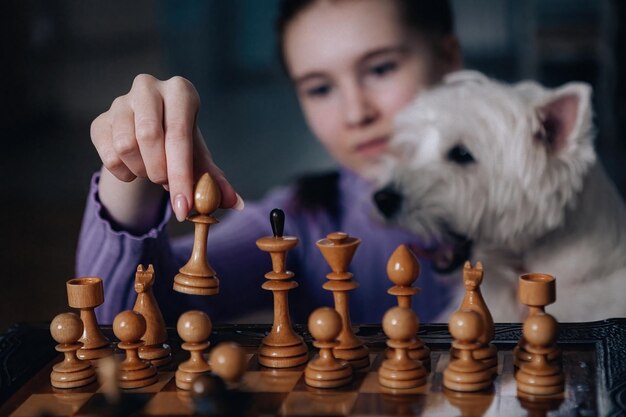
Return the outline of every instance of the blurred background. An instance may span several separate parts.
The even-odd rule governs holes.
[[[199,122],[216,160],[245,199],[259,198],[270,188],[304,173],[333,167],[330,160],[306,128],[295,97],[277,62],[273,26],[277,0],[99,1],[22,0],[0,3],[0,86],[1,190],[0,221],[0,331],[15,321],[47,321],[66,308],[65,281],[74,275],[74,253],[90,176],[101,165],[89,137],[90,122],[109,107],[114,98],[127,92],[136,74],[149,73],[163,79],[179,74],[194,82],[203,100]],[[626,141],[622,140],[626,130],[626,3],[618,0],[453,0],[457,31],[463,47],[466,66],[507,81],[532,78],[552,87],[571,80],[582,80],[593,84],[598,134],[596,144],[602,161],[623,195],[626,190]],[[190,230],[176,225],[174,234]]]

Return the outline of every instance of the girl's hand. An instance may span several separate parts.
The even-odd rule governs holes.
[[[135,78],[130,91],[114,100],[109,110],[97,117],[91,124],[91,139],[107,171],[120,182],[128,183],[138,178],[147,178],[151,183],[158,184],[170,192],[171,203],[179,222],[184,219],[193,205],[193,190],[194,180],[207,170],[219,185],[222,192],[222,208],[229,208],[243,203],[218,166],[214,163],[197,124],[197,117],[200,105],[200,98],[193,84],[184,78],[178,76],[162,81],[150,75],[142,74]],[[110,186],[116,182],[103,172],[100,189],[100,198],[110,211],[114,211],[106,201],[117,204],[106,197]],[[110,194],[117,200],[121,197],[117,190]],[[134,193],[145,197],[146,193],[138,192],[136,184]]]

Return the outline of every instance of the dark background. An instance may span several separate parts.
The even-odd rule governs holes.
[[[187,77],[198,87],[203,103],[199,122],[216,160],[245,199],[259,198],[270,187],[293,178],[298,173],[328,168],[333,164],[306,129],[295,98],[275,59],[273,23],[277,0],[149,1],[68,1],[26,0],[0,3],[0,136],[1,140],[0,205],[0,331],[14,321],[48,320],[66,308],[65,280],[73,277],[75,247],[90,175],[99,168],[99,160],[89,138],[89,123],[118,96],[127,92],[135,75],[144,72],[165,79],[177,74]],[[552,87],[574,79],[593,83],[599,135],[596,143],[601,159],[623,195],[626,188],[626,145],[622,138],[626,130],[625,23],[626,7],[620,0],[534,0],[455,0],[454,4],[458,31],[464,51],[466,65],[510,82],[532,77]],[[175,226],[175,234],[187,229]]]

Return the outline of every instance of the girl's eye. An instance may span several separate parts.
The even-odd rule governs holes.
[[[306,89],[306,95],[310,97],[323,97],[329,94],[331,90],[331,86],[327,84],[322,84],[324,85],[321,85]]]
[[[397,67],[397,66],[396,62],[390,61],[389,61],[370,67],[369,72],[373,74],[378,76],[382,76],[390,72],[394,71]]]

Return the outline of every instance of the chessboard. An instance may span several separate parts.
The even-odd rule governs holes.
[[[566,382],[565,392],[560,398],[544,399],[518,397],[513,372],[512,351],[521,335],[520,324],[496,324],[494,344],[498,347],[498,374],[490,391],[475,393],[456,393],[443,388],[443,370],[448,362],[451,338],[446,324],[421,325],[419,336],[431,348],[431,371],[426,385],[415,389],[403,390],[385,389],[378,384],[376,372],[384,356],[386,338],[379,325],[354,326],[355,332],[369,348],[371,365],[362,372],[358,372],[350,385],[334,389],[315,389],[304,383],[304,366],[284,369],[265,369],[258,364],[256,351],[271,327],[264,325],[243,325],[215,326],[210,340],[212,347],[223,341],[235,341],[245,348],[248,365],[241,388],[249,400],[246,416],[314,416],[393,416],[397,415],[436,416],[510,416],[535,415],[566,416],[622,416],[626,414],[626,360],[623,353],[626,346],[626,319],[613,319],[600,322],[560,324],[558,344],[563,352],[563,366]],[[55,389],[50,384],[50,374],[53,364],[63,359],[54,349],[48,325],[15,325],[0,337],[0,416],[35,416],[46,415],[73,416],[106,415],[104,395],[98,382],[76,389]],[[138,409],[134,415],[155,416],[159,415],[184,416],[195,414],[189,392],[176,389],[174,374],[177,365],[184,357],[175,329],[168,329],[174,361],[160,373],[158,382],[148,387],[124,391]],[[311,337],[303,325],[294,325],[294,329],[303,336],[312,355]],[[112,337],[111,328],[104,327],[104,334]]]

